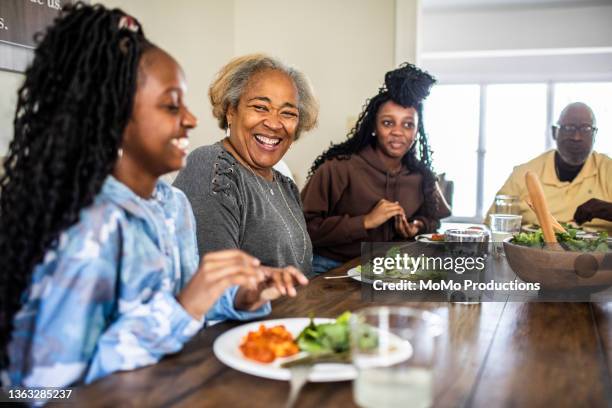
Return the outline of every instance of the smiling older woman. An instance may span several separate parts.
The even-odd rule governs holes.
[[[216,144],[195,149],[188,157],[186,166],[177,176],[174,185],[185,192],[193,207],[197,223],[198,246],[201,255],[220,249],[239,248],[259,258],[263,264],[278,267],[295,266],[307,275],[311,273],[312,247],[303,215],[298,190],[294,183],[273,168],[303,131],[311,130],[317,123],[318,104],[304,75],[265,55],[256,54],[236,58],[223,67],[209,89],[209,97],[220,128],[226,130],[226,138]]]

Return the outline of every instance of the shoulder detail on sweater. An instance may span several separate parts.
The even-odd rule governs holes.
[[[202,184],[204,188],[202,192],[214,195],[221,193],[226,196],[232,184],[236,185],[236,168],[238,161],[218,143],[213,145],[203,146],[192,151],[188,158],[187,167],[183,170],[186,179],[181,178],[181,173],[175,182],[180,187],[186,183],[195,183]]]
[[[207,193],[209,197],[231,211],[240,211],[245,201],[244,191],[244,187],[239,168],[241,165],[228,151],[218,144],[213,156],[209,158],[208,165],[211,169],[209,180],[204,180],[209,187]]]
[[[205,158],[210,159],[218,155],[221,151],[225,150],[218,144],[213,144],[211,145],[201,146],[195,149],[189,154],[188,159],[192,158],[199,159]]]
[[[240,165],[234,157],[228,152],[225,149],[219,148],[211,159],[212,169],[210,183],[210,192],[212,195],[224,198],[235,198],[238,190],[238,175],[237,166]]]

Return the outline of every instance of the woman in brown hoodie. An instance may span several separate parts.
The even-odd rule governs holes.
[[[438,188],[435,175],[432,170],[431,153],[423,124],[422,103],[436,79],[409,63],[385,74],[385,83],[377,95],[368,101],[346,141],[332,146],[316,159],[310,171],[309,181],[302,192],[303,207],[308,229],[314,248],[313,271],[322,273],[360,255],[361,242],[385,242],[411,239],[418,234],[435,231],[439,226],[439,220],[450,215],[450,210]]]

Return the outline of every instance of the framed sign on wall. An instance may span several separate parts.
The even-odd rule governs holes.
[[[62,7],[72,0],[0,0],[0,69],[18,72],[23,72],[33,57],[33,50],[36,45],[34,37],[37,32],[42,32],[58,16]]]

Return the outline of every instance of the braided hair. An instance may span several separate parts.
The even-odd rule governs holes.
[[[137,80],[140,55],[154,46],[147,41],[137,21],[118,9],[109,10],[100,5],[90,6],[79,2],[65,7],[59,16],[43,35],[36,35],[38,45],[34,53],[34,60],[25,73],[25,81],[19,90],[14,122],[14,137],[3,165],[5,173],[0,180],[0,368],[8,366],[7,345],[10,339],[13,317],[20,308],[23,293],[30,283],[34,267],[43,260],[45,252],[56,247],[61,232],[77,222],[80,210],[92,203],[115,164],[124,129],[131,115]]]
[[[415,108],[419,117],[416,141],[402,159],[402,164],[411,171],[423,174],[423,191],[424,197],[423,214],[433,217],[438,212],[439,204],[435,194],[436,180],[432,165],[432,153],[424,127],[423,112],[423,101],[429,94],[431,88],[436,81],[434,77],[411,64],[404,62],[400,67],[385,74],[385,83],[379,90],[378,94],[365,103],[355,125],[348,134],[344,142],[333,144],[315,160],[309,172],[309,179],[323,163],[331,159],[346,160],[369,145],[375,147],[378,139],[371,136],[376,129],[376,115],[383,104],[392,101],[406,108],[411,107]]]

